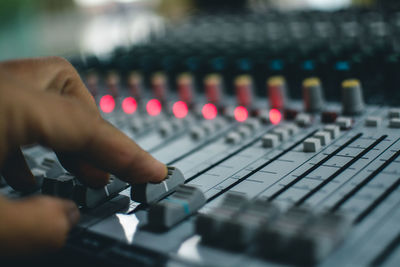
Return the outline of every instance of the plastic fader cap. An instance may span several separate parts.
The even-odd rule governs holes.
[[[289,131],[288,129],[283,127],[279,127],[279,128],[273,130],[272,133],[277,135],[279,139],[279,141],[286,141],[289,137]]]
[[[163,121],[165,122],[162,122],[159,129],[159,134],[160,132],[161,136],[165,137],[170,136],[173,132],[174,128],[173,130],[173,125],[169,122]]]
[[[202,126],[202,127],[204,130],[206,134],[212,134],[214,131],[215,133],[216,127],[213,121],[205,121]]]
[[[259,120],[252,118],[250,118],[248,119],[243,123],[253,131],[255,131],[260,128],[261,124]]]
[[[389,125],[392,129],[393,128],[400,128],[400,118],[392,118],[391,120],[390,118]]]
[[[184,123],[182,119],[172,119],[170,123],[173,129],[176,131],[180,130],[184,128]]]
[[[73,200],[79,205],[85,207],[93,208],[97,206],[107,200],[113,197],[127,187],[127,183],[124,182],[118,179],[113,176],[110,177],[110,182],[105,186],[101,188],[95,189],[90,188],[84,185],[77,180],[77,178],[67,173],[65,173],[56,177],[46,176],[43,178],[42,193],[45,194],[56,196]]]
[[[307,126],[311,124],[311,116],[308,114],[303,113],[299,113],[299,115],[298,113],[295,119],[295,122],[300,126],[305,127],[303,126]]]
[[[173,194],[169,196],[161,201],[153,205],[150,209],[148,213],[148,220],[150,226],[158,229],[166,229],[170,228],[190,215],[194,213],[198,210],[206,203],[206,199],[203,193],[200,189],[193,186],[187,185],[180,185]]]
[[[248,137],[253,133],[250,128],[245,125],[243,125],[238,128],[238,132],[243,138],[247,138]]]
[[[288,124],[281,126],[286,129],[287,129],[290,136],[292,136],[298,132],[299,130],[297,126],[298,125],[296,125],[293,123],[288,123]]]
[[[321,147],[321,143],[320,139],[312,137],[305,139],[303,143],[303,148],[304,152],[314,152],[318,151]]]
[[[388,114],[389,118],[400,118],[400,108],[393,108],[389,110]]]
[[[168,175],[164,180],[159,183],[150,183],[138,184],[132,185],[131,192],[131,200],[141,203],[153,203],[161,199],[172,192],[176,190],[179,185],[184,183],[185,179],[181,171],[174,167],[168,166]]]
[[[325,131],[319,131],[317,132],[312,136],[320,140],[321,144],[322,145],[324,146],[328,144],[331,140],[331,136],[329,132]]]
[[[198,126],[194,126],[191,130],[190,134],[192,138],[192,139],[197,140],[204,138],[206,134],[204,129],[202,127]]]
[[[272,148],[278,146],[280,142],[279,139],[279,137],[275,134],[266,134],[261,138],[262,144],[262,146],[266,148]]]
[[[293,242],[296,242],[294,257],[295,262],[300,262],[302,266],[312,266],[327,257],[347,235],[350,230],[352,225],[351,220],[340,215],[327,213],[318,216],[312,221],[309,224],[303,231],[299,231],[297,235],[293,238]]]
[[[327,125],[322,129],[325,131],[329,132],[331,137],[331,139],[335,139],[339,136],[340,132],[340,130],[339,126],[331,124],[332,125]]]
[[[239,143],[242,139],[241,133],[240,135],[238,132],[231,132],[227,134],[225,141],[230,144],[235,144]]]
[[[312,77],[314,78],[309,78],[304,80],[303,83],[303,98],[305,110],[308,112],[317,112],[322,110],[324,105],[323,94],[320,80],[317,78]]]
[[[223,234],[227,223],[231,221],[234,217],[243,207],[247,205],[248,200],[245,194],[229,192],[224,197],[221,204],[215,208],[214,208],[212,212],[204,214],[200,213],[196,220],[196,233],[202,237],[202,242],[215,245],[220,244],[224,242]]]
[[[224,127],[227,123],[225,120],[220,117],[216,117],[214,120],[208,121],[205,123],[210,122],[212,122],[216,130],[218,130]]]
[[[367,117],[365,121],[365,126],[370,127],[376,127],[380,125],[382,121],[382,118],[381,117],[371,116],[369,117]]]
[[[277,205],[268,201],[267,199],[257,199],[252,201],[240,212],[231,220],[228,221],[225,228],[225,241],[230,247],[237,248],[242,248],[250,244],[257,239],[259,228],[264,228],[280,215],[280,211]]]
[[[352,119],[348,117],[343,117],[341,116],[337,118],[335,123],[342,129],[349,129],[352,125]]]
[[[364,109],[364,104],[362,90],[361,85],[359,80],[355,79],[351,79],[343,81],[342,86],[342,104],[343,114],[348,115],[356,115],[362,113]]]

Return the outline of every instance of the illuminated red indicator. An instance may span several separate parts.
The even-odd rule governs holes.
[[[212,120],[213,119],[217,116],[218,112],[216,106],[210,103],[203,105],[202,111],[203,117],[208,120]]]
[[[188,112],[188,107],[186,103],[182,101],[177,101],[179,102],[175,102],[172,108],[173,113],[176,118],[183,118],[187,116]]]
[[[146,106],[146,109],[149,115],[151,116],[155,116],[159,115],[162,109],[162,105],[160,101],[156,99],[153,99],[149,100]]]
[[[115,102],[114,98],[110,95],[105,95],[100,99],[100,103],[99,103],[101,110],[105,113],[109,113],[113,111],[115,107]]]
[[[282,117],[281,112],[277,109],[271,109],[269,112],[269,118],[271,123],[275,125],[280,123]]]
[[[239,107],[236,107],[234,111],[234,115],[235,119],[239,122],[244,122],[248,117],[248,112],[246,108],[242,106],[237,106]]]
[[[136,111],[137,107],[137,103],[134,97],[128,97],[124,99],[122,103],[122,107],[123,111],[127,114],[132,114]]]

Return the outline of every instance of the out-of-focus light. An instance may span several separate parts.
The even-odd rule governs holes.
[[[124,99],[122,103],[122,107],[123,111],[127,114],[132,114],[136,111],[137,107],[137,101],[132,97],[128,97]]]
[[[202,111],[203,117],[208,120],[212,120],[213,119],[217,116],[218,112],[218,111],[215,105],[211,104],[212,103],[208,103],[203,106]]]
[[[277,109],[271,109],[269,112],[269,119],[271,123],[275,125],[280,123],[281,119],[282,119],[282,115],[280,111]]]
[[[146,109],[149,115],[151,116],[155,116],[159,115],[162,109],[162,105],[160,101],[156,99],[153,99],[149,100],[146,106]]]
[[[188,107],[186,103],[182,101],[178,101],[176,102],[175,102],[172,108],[173,113],[176,118],[183,118],[187,116],[188,112]]]
[[[139,2],[142,0],[75,0],[75,3],[80,6],[89,7],[94,7],[99,6],[116,3],[130,3]]]
[[[99,105],[100,105],[100,109],[105,113],[109,113],[113,111],[115,107],[115,102],[114,98],[110,95],[103,95],[105,96],[101,97]]]
[[[86,7],[94,6],[98,6],[108,4],[110,3],[110,0],[75,0],[75,3],[80,6],[88,6]]]
[[[234,115],[235,119],[239,122],[245,122],[243,121],[247,120],[248,116],[248,112],[246,108],[242,106],[237,106],[239,107],[236,107],[234,111]]]
[[[351,0],[307,0],[307,3],[311,8],[323,10],[329,10],[343,8],[347,7],[351,5]]]

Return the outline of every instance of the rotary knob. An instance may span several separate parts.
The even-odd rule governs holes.
[[[342,110],[344,115],[356,115],[362,113],[364,109],[364,102],[363,100],[362,89],[360,81],[355,79],[351,79],[343,81],[342,86]]]
[[[285,79],[281,76],[275,76],[268,79],[267,83],[268,97],[270,108],[280,109],[279,110],[283,109],[286,103],[287,94],[286,91],[286,84]]]
[[[304,105],[306,112],[310,112],[312,113],[321,111],[323,108],[324,103],[323,96],[322,88],[320,80],[317,78],[308,78],[303,81],[303,97]]]

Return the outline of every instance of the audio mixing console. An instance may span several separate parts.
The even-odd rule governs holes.
[[[88,189],[61,166],[54,153],[42,147],[26,147],[24,151],[29,165],[40,184],[37,192],[72,199],[80,206],[82,217],[77,228],[72,231],[65,248],[55,261],[128,266],[321,266],[326,267],[349,266],[398,266],[400,261],[400,107],[395,88],[398,77],[394,70],[398,63],[397,40],[394,36],[388,43],[388,30],[396,33],[399,23],[397,13],[385,16],[372,12],[353,17],[353,12],[300,14],[282,18],[277,15],[263,16],[252,15],[243,23],[244,18],[219,16],[192,22],[145,46],[137,46],[124,53],[117,50],[111,59],[100,61],[92,57],[75,63],[96,100],[104,118],[117,127],[155,157],[168,165],[168,176],[159,184],[126,184],[114,176],[103,189]],[[0,192],[16,198],[21,196],[3,183]],[[265,25],[265,37],[256,24]],[[196,26],[204,31],[191,32]],[[362,49],[356,50],[363,41]]]
[[[292,101],[287,96],[285,80],[281,77],[271,77],[267,83],[268,99],[251,97],[251,76],[239,76],[235,82],[237,97],[220,96],[221,77],[215,74],[205,79],[206,96],[191,98],[190,74],[183,75],[179,81],[181,97],[177,95],[174,103],[172,92],[163,98],[166,89],[164,76],[158,73],[152,79],[153,91],[158,98],[136,100],[131,96],[100,95],[98,102],[105,118],[170,167],[168,177],[160,184],[127,185],[114,176],[104,189],[88,189],[63,169],[52,152],[37,146],[24,149],[34,175],[41,181],[41,192],[75,200],[81,207],[83,215],[78,227],[72,232],[66,248],[67,253],[83,254],[110,264],[134,263],[152,266],[162,265],[173,266],[263,266],[269,263],[302,265],[339,266],[397,265],[399,255],[400,177],[399,171],[400,139],[400,109],[364,104],[361,85],[358,80],[345,80],[342,85],[342,104],[325,102],[323,95],[323,85],[318,78],[307,78],[303,84],[304,101]],[[1,190],[12,197],[19,194],[4,186]]]

